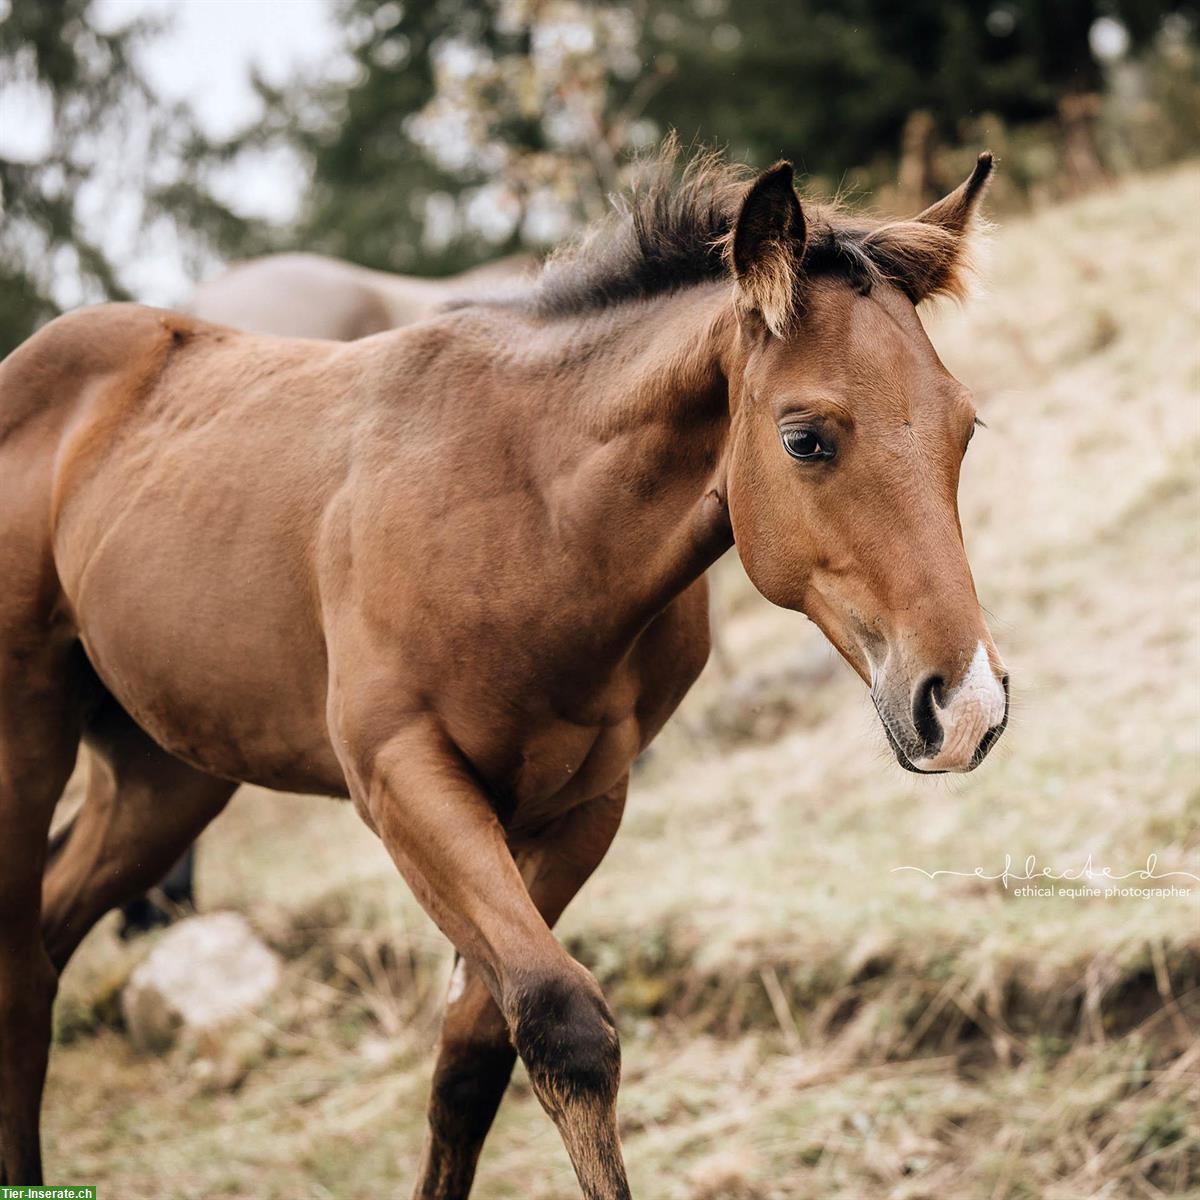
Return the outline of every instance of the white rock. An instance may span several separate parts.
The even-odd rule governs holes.
[[[161,1050],[171,1045],[182,1031],[209,1030],[238,1015],[258,1008],[278,985],[281,973],[281,959],[258,939],[243,917],[235,913],[216,913],[184,919],[164,933],[144,961],[136,967],[122,994],[122,1008],[131,1041],[142,1049]]]

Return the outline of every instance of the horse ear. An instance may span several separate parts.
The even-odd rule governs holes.
[[[772,333],[783,337],[794,314],[797,277],[806,239],[806,222],[794,185],[794,169],[790,162],[780,161],[757,177],[744,198],[734,226],[731,243],[731,261],[739,293],[748,308],[759,313]]]
[[[974,221],[981,200],[994,168],[994,158],[991,152],[985,151],[979,155],[971,175],[951,193],[925,210],[915,218],[918,222],[939,227],[960,237],[968,233]]]
[[[907,293],[914,304],[938,294],[965,295],[970,268],[970,235],[976,223],[980,202],[993,171],[994,161],[990,151],[980,154],[972,174],[956,189],[911,220],[884,224],[867,237],[868,252],[885,273]]]

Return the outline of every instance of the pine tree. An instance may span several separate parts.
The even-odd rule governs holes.
[[[46,135],[26,156],[0,156],[0,356],[8,352],[63,307],[105,299],[131,299],[118,242],[133,242],[157,221],[170,220],[175,239],[196,249],[209,246],[240,251],[253,244],[258,229],[211,198],[203,182],[210,153],[188,112],[158,99],[139,70],[136,51],[157,32],[154,24],[141,20],[110,31],[97,20],[94,0],[13,0],[8,16],[0,22],[0,83],[6,120],[15,121],[19,110]],[[120,240],[103,217],[123,221]]]

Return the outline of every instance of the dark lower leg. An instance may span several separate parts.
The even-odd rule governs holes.
[[[448,1006],[430,1100],[428,1136],[413,1200],[467,1200],[482,1147],[506,1087],[518,1049],[525,1063],[537,1098],[557,1125],[588,1200],[629,1200],[616,1121],[616,1102],[620,1071],[619,1043],[613,1019],[596,983],[585,970],[563,956],[546,975],[530,976],[511,989],[510,1018],[506,1022],[479,976],[467,969],[461,992]]]
[[[122,918],[120,933],[121,939],[128,939],[155,928],[170,924],[180,912],[195,909],[194,880],[195,846],[190,846],[157,886],[146,893],[121,905]]]
[[[630,1195],[621,1150],[616,1117],[616,1102],[620,1076],[619,1040],[612,1015],[594,979],[582,967],[573,972],[561,972],[528,980],[517,989],[510,1004],[510,1020],[516,1046],[527,1068],[535,1094],[559,1130],[587,1200],[629,1200]]]
[[[516,1056],[510,1028],[479,973],[460,956],[452,979],[429,1104],[429,1130],[413,1200],[464,1200],[468,1196],[482,1147],[505,1091]],[[516,860],[528,892],[548,924],[553,925],[605,853],[619,825],[626,790],[623,782],[610,794],[577,809],[516,852]],[[609,1145],[615,1145],[615,1123]],[[552,1084],[547,1078],[543,1096]]]
[[[52,1009],[58,978],[40,944],[21,944],[7,939],[0,953],[0,1184],[31,1186],[43,1183],[39,1133],[39,1117],[51,1037]]]
[[[516,1057],[505,1022],[479,976],[460,958],[457,962],[439,1045],[428,1113],[429,1128],[413,1200],[464,1200],[468,1196],[481,1149],[507,1086]]]

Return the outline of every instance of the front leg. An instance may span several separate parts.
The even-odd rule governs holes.
[[[507,1024],[477,970],[464,958],[456,960],[441,1034],[429,1103],[427,1137],[413,1200],[463,1200],[468,1195],[482,1147],[508,1083],[516,1056]],[[569,812],[533,839],[524,841],[515,852],[521,875],[537,908],[551,927],[601,861],[617,831],[623,812],[627,779],[609,793]]]
[[[619,1042],[613,1018],[594,978],[561,947],[527,890],[494,811],[467,764],[430,717],[409,718],[381,735],[379,714],[362,726],[368,737],[351,723],[340,732],[351,796],[379,835],[420,902],[462,955],[473,964],[504,1021],[510,1039],[526,1065],[535,1094],[559,1129],[587,1200],[627,1200],[630,1195],[617,1133],[616,1098],[620,1072]]]

